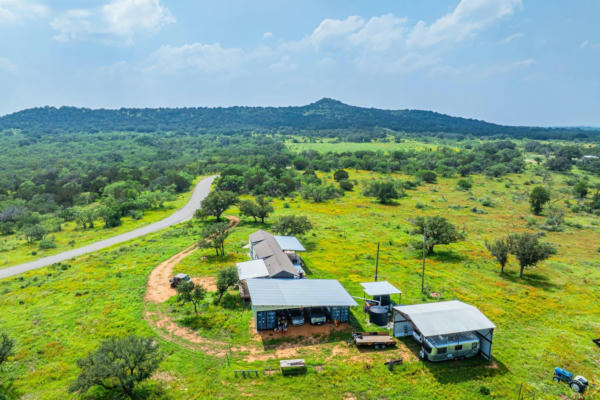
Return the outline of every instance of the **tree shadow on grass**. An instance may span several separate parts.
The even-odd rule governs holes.
[[[98,386],[92,388],[86,393],[81,395],[81,399],[92,400],[103,400],[132,399],[136,400],[157,399],[167,399],[168,396],[162,384],[158,382],[146,382],[135,388],[132,398],[126,395],[122,391],[115,389],[112,390],[108,389],[104,389]]]
[[[538,273],[532,272],[528,272],[526,270],[522,279],[520,278],[518,273],[509,272],[505,271],[504,273],[499,275],[502,278],[513,283],[524,284],[543,289],[549,291],[553,292],[559,289],[559,285],[553,283],[545,276]]]
[[[344,341],[351,337],[352,328],[350,324],[344,323],[335,326],[330,323],[323,325],[315,326],[305,322],[305,325],[297,327],[289,326],[286,332],[281,333],[270,330],[258,331],[258,334],[261,338],[264,351],[277,349],[283,347],[287,349],[296,348],[301,348],[307,346]]]
[[[438,250],[434,252],[436,253],[429,254],[427,257],[434,260],[446,263],[457,263],[462,262],[467,260],[468,258],[459,253],[455,252],[451,250]]]
[[[489,361],[479,355],[469,359],[445,361],[435,363],[428,361],[421,361],[423,369],[427,369],[435,378],[440,384],[454,384],[467,381],[479,380],[483,378],[499,375],[503,375],[509,372],[508,368],[500,361],[494,357]]]
[[[205,258],[204,261],[209,264],[224,263],[235,263],[237,259],[236,255],[235,253],[225,252],[227,253],[223,256],[218,256],[213,253],[201,256]]]

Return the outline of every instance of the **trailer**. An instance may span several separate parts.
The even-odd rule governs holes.
[[[352,335],[354,343],[358,346],[370,346],[376,349],[384,349],[387,347],[395,346],[396,342],[394,338],[390,336],[387,332],[354,332]]]

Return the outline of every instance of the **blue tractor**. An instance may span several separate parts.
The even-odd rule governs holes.
[[[554,373],[553,380],[556,382],[567,382],[573,391],[580,393],[584,393],[588,386],[588,382],[585,378],[581,376],[577,376],[573,378],[573,374],[568,371],[558,367],[554,368]]]

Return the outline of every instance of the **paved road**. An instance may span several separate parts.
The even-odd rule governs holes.
[[[24,272],[43,267],[89,253],[151,233],[188,220],[192,218],[196,209],[198,209],[201,202],[208,194],[212,183],[216,176],[202,179],[196,186],[190,199],[186,205],[168,217],[162,220],[126,233],[85,246],[54,255],[46,257],[30,262],[10,267],[4,269],[0,269],[0,279],[19,274]]]

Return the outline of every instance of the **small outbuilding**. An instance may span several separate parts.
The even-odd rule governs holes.
[[[392,295],[398,295],[398,301],[402,292],[387,281],[374,281],[376,282],[371,282],[359,283],[363,288],[363,292],[368,296],[372,297],[375,304],[386,308],[390,311],[394,304],[391,298]],[[370,301],[367,301],[365,309],[369,309]]]
[[[236,264],[238,275],[239,282],[240,296],[244,299],[250,299],[246,281],[247,279],[258,278],[269,278],[269,272],[265,263],[262,259],[257,259],[244,262],[241,262]]]
[[[465,358],[480,354],[486,359],[490,360],[492,356],[492,350],[493,332],[496,327],[488,318],[475,307],[457,300],[440,302],[401,306],[394,306],[394,337],[413,336],[422,346],[420,356],[431,361],[441,361],[450,359]]]
[[[337,280],[313,279],[258,279],[252,278],[246,280],[257,330],[275,329],[279,320],[288,316],[290,310],[297,310],[306,311],[309,315],[312,309],[323,309],[327,311],[327,320],[342,323],[347,322],[350,316],[349,307],[358,305],[354,300]]]

